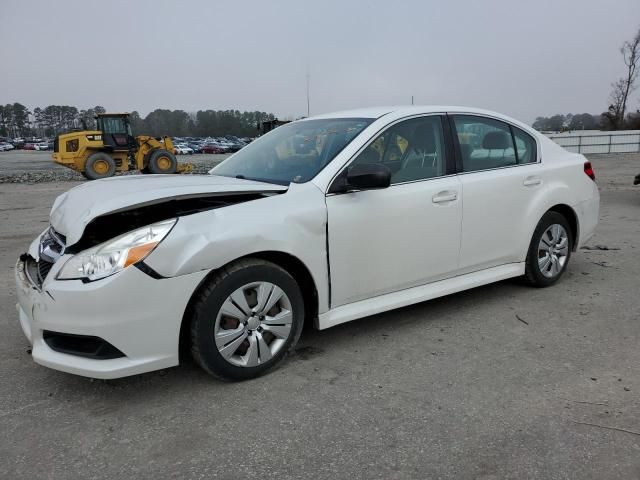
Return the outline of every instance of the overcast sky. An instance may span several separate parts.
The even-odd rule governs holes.
[[[409,104],[413,94],[416,104],[451,104],[489,108],[531,123],[536,116],[570,112],[599,113],[606,110],[610,84],[625,72],[618,48],[640,28],[640,0],[433,1],[312,0],[183,0],[177,1],[112,0],[3,0],[0,9],[0,103],[19,101],[30,107],[61,103],[85,108],[101,104],[111,111],[138,111],[144,114],[156,108],[264,110],[287,118],[306,114],[306,72],[310,72],[311,114],[374,105]],[[638,96],[633,97],[631,108],[639,108]]]

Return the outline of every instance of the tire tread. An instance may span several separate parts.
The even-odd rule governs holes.
[[[524,278],[526,282],[532,286],[540,288],[550,286],[560,279],[566,270],[571,257],[571,253],[574,239],[572,238],[571,231],[567,220],[561,213],[554,211],[548,211],[543,216],[538,223],[534,231],[526,258]],[[556,277],[552,279],[543,278],[540,273],[536,271],[538,259],[538,246],[539,238],[544,231],[553,223],[557,223],[563,225],[569,237],[569,251],[566,265],[563,271]]]
[[[235,273],[251,267],[264,266],[277,269],[291,277],[291,275],[283,268],[273,263],[257,258],[246,258],[234,262],[226,266],[221,268],[199,289],[191,308],[192,314],[190,328],[190,335],[191,353],[194,360],[202,369],[212,376],[223,381],[230,381],[229,378],[219,374],[210,368],[204,359],[197,340],[200,323],[207,320],[200,315],[204,308],[208,298],[212,295],[218,286],[226,279]],[[302,329],[300,328],[298,332],[298,338],[294,338],[289,347],[278,360],[274,362],[267,368],[257,376],[261,376],[270,371],[283,362],[291,351],[294,349]]]

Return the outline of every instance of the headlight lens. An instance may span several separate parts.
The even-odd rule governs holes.
[[[153,224],[124,234],[97,246],[78,253],[69,259],[60,270],[56,278],[61,280],[80,279],[97,280],[118,272],[131,265],[141,261],[149,255],[171,230],[178,219],[172,219]]]

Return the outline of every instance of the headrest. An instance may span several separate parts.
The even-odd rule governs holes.
[[[505,149],[513,147],[511,140],[509,136],[506,132],[500,131],[491,131],[486,134],[483,139],[482,145],[483,149],[491,150],[494,149]]]
[[[470,144],[462,143],[460,145],[461,153],[463,160],[468,160],[470,157],[473,149]]]
[[[420,150],[427,152],[436,152],[436,144],[433,125],[430,123],[425,123],[418,126],[415,130],[412,137],[412,148]]]

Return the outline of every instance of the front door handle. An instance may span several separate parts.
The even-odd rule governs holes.
[[[542,180],[540,177],[534,176],[529,176],[531,177],[526,177],[523,181],[523,185],[528,187],[533,186],[537,186],[542,184]]]
[[[436,194],[432,197],[432,202],[435,203],[444,203],[451,202],[457,200],[457,192],[451,191],[443,191]]]

